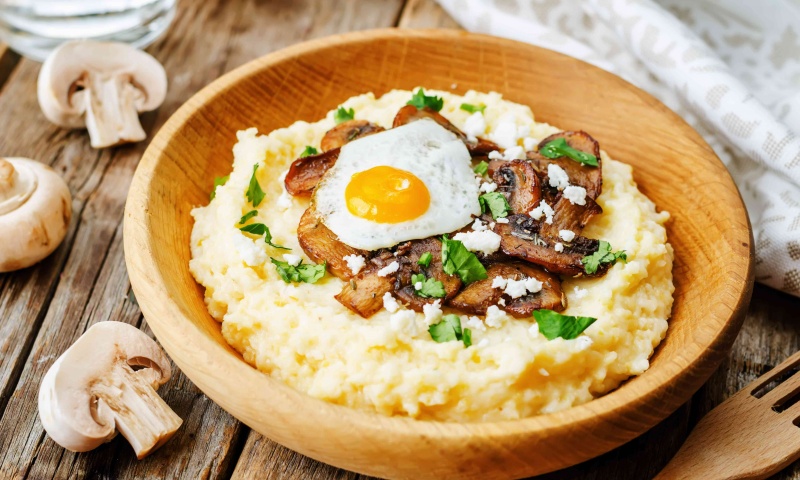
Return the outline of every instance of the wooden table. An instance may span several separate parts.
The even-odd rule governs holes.
[[[319,479],[364,477],[319,463],[288,450],[255,433],[222,411],[178,371],[159,392],[185,423],[174,438],[156,453],[139,462],[121,437],[89,453],[75,454],[64,450],[47,438],[37,417],[36,399],[41,378],[54,360],[92,323],[107,320],[124,321],[149,331],[130,288],[122,248],[123,207],[130,181],[146,143],[99,151],[90,148],[86,132],[62,130],[46,122],[35,99],[39,63],[20,58],[0,45],[0,155],[30,157],[49,164],[66,179],[72,191],[74,215],[65,242],[55,253],[39,265],[16,273],[0,275],[0,478],[106,478],[110,479],[159,478]],[[167,35],[148,49],[165,65],[171,82],[166,103],[156,112],[143,116],[143,124],[151,136],[186,99],[218,76],[256,57],[307,39],[354,30],[391,26],[458,28],[454,21],[431,0],[270,0],[182,0],[176,20]],[[590,479],[650,479],[673,455],[691,428],[703,414],[798,349],[800,299],[757,285],[745,324],[728,359],[691,401],[645,435],[595,460],[543,477]],[[786,469],[776,478],[800,478],[800,461]]]

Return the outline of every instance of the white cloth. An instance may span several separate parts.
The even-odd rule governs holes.
[[[800,0],[536,0],[437,0],[465,29],[516,39],[567,54],[606,69],[650,92],[694,126],[716,151],[735,178],[749,211],[756,242],[756,280],[800,297]]]

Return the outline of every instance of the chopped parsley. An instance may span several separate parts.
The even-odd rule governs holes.
[[[315,148],[316,147],[311,146],[306,146],[303,152],[301,153],[300,158],[309,157],[307,156],[316,155],[320,152]]]
[[[219,186],[225,185],[229,179],[229,176],[225,176],[223,177],[216,177],[214,180],[212,191],[210,195],[210,200],[214,200],[216,193],[216,188]]]
[[[445,273],[452,275],[457,274],[464,283],[468,284],[488,277],[485,268],[481,263],[475,254],[466,249],[462,242],[455,240],[450,240],[445,235],[442,239],[442,262]]]
[[[627,255],[624,251],[612,252],[611,246],[609,242],[600,239],[598,250],[592,254],[584,257],[582,260],[586,274],[595,274],[602,264],[614,264],[619,258],[627,262]]]
[[[562,137],[551,141],[544,145],[539,151],[539,153],[548,158],[554,159],[561,157],[567,157],[579,163],[596,167],[599,165],[596,156],[573,148],[568,145],[565,139]]]
[[[412,285],[414,286],[416,295],[425,298],[443,298],[446,293],[442,282],[431,278],[426,278],[424,274],[414,274],[411,278]],[[421,283],[421,289],[416,289],[416,283]]]
[[[430,326],[428,330],[432,339],[438,343],[442,343],[452,341],[462,341],[467,348],[472,345],[471,330],[467,328],[462,329],[460,316],[454,314],[450,314],[444,316],[440,322]]]
[[[325,275],[327,262],[318,265],[306,264],[301,263],[296,266],[290,265],[286,262],[270,257],[271,261],[276,267],[277,272],[286,283],[296,282],[315,283]]]
[[[243,224],[247,222],[248,220],[252,218],[258,214],[258,210],[252,210],[248,212],[243,216],[242,216],[238,223]]]
[[[483,113],[486,107],[486,105],[482,103],[477,105],[470,104],[466,103],[462,103],[460,106],[460,109],[466,111],[470,113],[480,112]]]
[[[420,257],[417,263],[417,264],[426,268],[430,266],[432,260],[432,256],[431,252],[424,252]]]
[[[334,120],[337,125],[346,121],[353,120],[355,113],[353,108],[346,109],[340,105],[334,114]]]
[[[275,248],[285,250],[291,250],[290,248],[282,246],[272,243],[272,237],[269,228],[265,224],[261,223],[254,223],[252,224],[246,225],[239,228],[241,231],[259,236],[264,235],[265,237],[265,242],[269,245]]]
[[[443,100],[441,97],[431,96],[427,96],[422,88],[419,88],[413,95],[410,101],[407,102],[407,105],[413,105],[418,109],[429,108],[434,111],[439,112],[443,107]]]
[[[478,174],[483,176],[487,174],[488,170],[488,163],[485,161],[481,161],[474,167],[473,171]]]
[[[258,168],[258,164],[255,164],[253,168],[253,173],[251,177],[250,183],[246,195],[247,199],[251,202],[254,207],[256,207],[264,200],[265,194],[257,180],[256,172]]]
[[[486,213],[487,209],[490,211],[494,219],[506,217],[510,210],[510,206],[507,200],[503,194],[499,192],[493,192],[484,194],[479,197],[479,201],[482,213]]]
[[[559,337],[569,340],[577,337],[587,328],[598,319],[590,317],[579,317],[563,315],[551,310],[541,309],[533,312],[533,315],[538,325],[539,330],[549,341]]]

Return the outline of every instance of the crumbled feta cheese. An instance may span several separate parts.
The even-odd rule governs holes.
[[[563,193],[564,197],[568,199],[572,204],[577,205],[586,205],[586,197],[587,193],[584,187],[570,185],[565,188]]]
[[[572,241],[575,237],[576,235],[573,231],[569,230],[559,230],[559,235],[564,241],[568,242]]]
[[[543,283],[540,281],[532,277],[528,277],[530,278],[525,279],[525,286],[526,290],[530,293],[536,293],[541,291],[543,287]]]
[[[546,369],[542,368],[540,368],[539,371],[540,375],[544,376],[548,376],[550,375],[548,371]]]
[[[476,141],[478,136],[483,136],[486,129],[486,122],[482,112],[478,111],[469,116],[465,122],[462,131],[466,134],[469,141]]]
[[[391,313],[395,312],[400,308],[399,304],[395,298],[394,298],[390,292],[386,292],[383,297],[383,305],[385,309]]]
[[[488,307],[485,318],[485,324],[490,327],[497,328],[502,326],[505,322],[507,318],[506,313],[494,305]]]
[[[487,230],[487,228],[485,224],[479,219],[481,218],[476,218],[471,228],[475,231],[478,232]]]
[[[497,303],[501,306],[506,306],[506,302],[504,298],[500,298]]]
[[[518,146],[512,146],[514,147],[507,148],[504,152],[503,158],[506,160],[526,159],[525,151],[522,147]]]
[[[494,229],[496,224],[494,223],[496,222],[490,222],[489,225],[489,229]]]
[[[493,182],[483,182],[480,186],[480,192],[489,193],[494,192],[497,188],[497,184]]]
[[[548,171],[549,185],[559,190],[563,190],[569,186],[569,179],[568,175],[564,169],[556,164],[552,163],[548,165]]]
[[[493,279],[491,287],[496,288],[505,289],[507,285],[508,281],[508,280],[502,277],[498,276]]]
[[[508,295],[513,299],[515,299],[524,296],[527,292],[524,278],[523,280],[507,279],[507,285],[505,289],[504,288],[504,293]]]
[[[421,290],[423,285],[423,283],[421,282],[416,282],[414,285],[415,290]]]
[[[466,318],[463,322],[462,327],[464,328],[468,328],[474,331],[486,331],[486,324],[479,317],[475,316],[471,316]]]
[[[575,297],[578,299],[584,298],[588,293],[588,289],[582,289],[577,286],[575,286],[574,291]]]
[[[285,261],[291,266],[297,266],[302,262],[302,258],[298,255],[294,254],[283,254],[284,261]]]
[[[508,224],[509,223],[509,219],[505,217],[503,217],[495,219],[496,223],[504,224]]]
[[[559,242],[558,242],[554,245],[554,249],[555,251],[560,253],[564,251],[564,247],[563,243]]]
[[[389,322],[392,329],[397,332],[401,332],[411,336],[415,335],[417,333],[416,318],[416,313],[412,310],[400,310],[390,316]]]
[[[435,300],[434,302],[423,305],[423,312],[425,316],[425,320],[428,325],[438,322],[442,316],[441,304],[441,300]]]
[[[588,349],[593,344],[593,340],[589,336],[583,335],[575,339],[575,344],[577,349],[582,351]]]
[[[489,230],[480,231],[461,232],[454,235],[453,239],[463,242],[464,247],[471,251],[478,251],[486,254],[490,254],[495,252],[500,248],[501,236]]]
[[[498,151],[494,150],[488,154],[488,158],[492,160],[501,160],[503,159],[503,155]]]
[[[477,344],[477,347],[483,348],[489,345],[489,343],[488,339],[484,338]]]
[[[490,137],[496,144],[505,149],[513,147],[517,144],[518,136],[518,127],[514,121],[505,120],[501,120],[495,127]]]
[[[536,293],[542,290],[543,286],[543,283],[532,277],[526,277],[518,280],[500,277],[494,277],[491,287],[496,288],[503,289],[504,293],[514,299],[521,297],[529,293]],[[501,302],[503,303],[497,302],[502,305],[505,305],[505,301]]]
[[[529,334],[534,338],[537,338],[539,335],[539,329],[538,324],[534,323],[528,330]]]
[[[263,264],[267,260],[267,256],[262,246],[258,246],[264,242],[257,244],[251,239],[245,236],[237,230],[233,235],[233,240],[234,246],[239,256],[244,263],[249,266],[255,266]]]
[[[549,224],[553,223],[554,210],[549,206],[545,200],[541,200],[538,206],[531,211],[529,215],[536,220],[540,220],[545,216],[545,223]]]
[[[534,138],[528,137],[523,140],[523,144],[524,148],[526,151],[530,151],[534,149],[539,142],[540,141]]]
[[[346,263],[348,267],[351,271],[353,275],[357,275],[364,267],[366,263],[365,257],[356,254],[352,254],[343,257],[343,259]]]
[[[377,272],[378,276],[383,277],[389,276],[393,273],[397,272],[399,269],[399,264],[397,261],[393,261],[393,262],[381,269]]]

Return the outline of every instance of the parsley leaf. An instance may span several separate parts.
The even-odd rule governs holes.
[[[484,194],[479,197],[479,201],[482,213],[486,213],[487,209],[491,212],[493,219],[507,217],[508,213],[510,210],[510,206],[507,200],[503,194],[499,192],[492,192]]]
[[[460,109],[466,111],[470,113],[480,112],[483,113],[486,107],[486,105],[482,103],[477,105],[470,104],[466,103],[462,103],[460,106]]]
[[[413,274],[411,280],[413,286],[414,284],[415,292],[419,296],[425,298],[443,298],[446,293],[442,282],[431,278],[426,278],[424,274]],[[421,289],[417,290],[416,286],[417,282],[422,284]]]
[[[595,274],[602,264],[614,264],[619,258],[627,262],[627,255],[624,251],[612,252],[610,243],[600,239],[598,250],[592,254],[584,257],[582,260],[586,274]]]
[[[255,223],[239,227],[239,229],[244,232],[249,233],[260,236],[265,234],[265,242],[269,245],[275,248],[285,250],[291,250],[290,248],[282,246],[272,243],[272,237],[268,227],[262,223]]]
[[[238,223],[243,224],[247,222],[250,218],[252,218],[258,214],[258,210],[252,210],[248,212],[243,216],[242,216]]]
[[[573,148],[568,145],[563,137],[549,142],[539,149],[539,153],[548,158],[554,159],[565,156],[579,163],[596,167],[599,166],[596,156]]]
[[[471,329],[464,328],[462,332],[461,320],[459,316],[454,314],[450,314],[444,316],[439,323],[431,325],[428,330],[432,339],[438,343],[442,343],[452,341],[463,341],[466,348],[472,344]]]
[[[301,153],[300,158],[308,157],[309,156],[318,154],[319,152],[315,147],[311,146],[306,146],[303,152]]]
[[[264,192],[261,188],[256,176],[256,172],[258,168],[258,164],[254,164],[253,173],[251,177],[250,183],[246,195],[247,199],[251,202],[254,207],[257,207],[263,200],[265,196]]]
[[[417,109],[429,108],[434,111],[439,112],[443,107],[443,100],[441,97],[431,96],[426,96],[423,89],[419,88],[413,95],[411,99],[406,105],[414,105]]]
[[[488,163],[485,161],[481,161],[474,167],[473,171],[478,174],[483,176],[487,174],[488,170]]]
[[[541,309],[533,312],[533,315],[538,324],[539,330],[549,341],[559,337],[569,340],[577,337],[587,328],[598,319],[590,317],[579,317],[563,315],[551,310]]]
[[[424,252],[420,257],[417,263],[417,264],[426,268],[430,266],[432,260],[432,256],[431,252]]]
[[[223,177],[216,177],[214,180],[212,191],[210,195],[210,200],[214,200],[216,193],[216,189],[218,186],[225,185],[229,179],[229,176],[225,176]]]
[[[337,125],[341,123],[346,121],[353,120],[355,112],[353,108],[346,109],[340,105],[334,114],[334,120]]]
[[[442,239],[442,263],[444,272],[451,275],[457,274],[464,283],[468,284],[478,280],[488,278],[485,267],[481,263],[475,254],[466,249],[462,242],[455,240],[450,240],[445,235]]]
[[[289,265],[288,262],[280,261],[274,258],[270,257],[271,261],[276,267],[277,272],[286,283],[296,282],[315,283],[325,275],[327,262],[317,265],[305,264],[301,263],[296,266]]]

